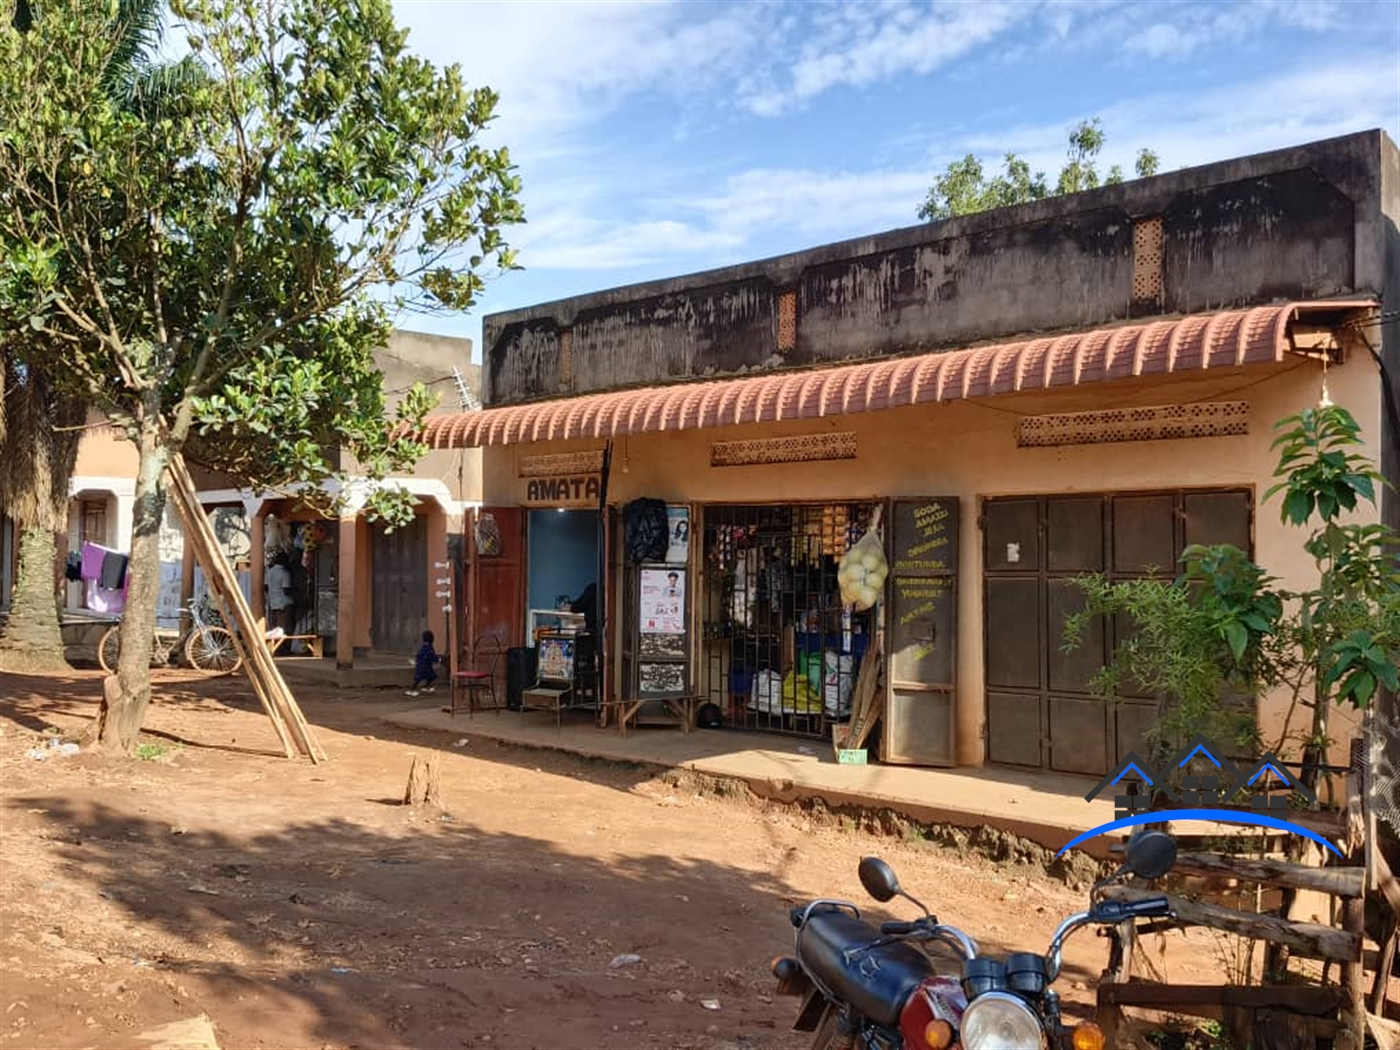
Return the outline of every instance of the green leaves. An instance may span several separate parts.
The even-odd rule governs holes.
[[[1183,741],[1198,732],[1223,732],[1240,710],[1226,701],[1229,696],[1257,697],[1281,685],[1291,692],[1295,704],[1312,709],[1311,724],[1302,738],[1315,762],[1326,745],[1328,709],[1334,703],[1366,708],[1379,690],[1400,688],[1400,537],[1380,522],[1339,523],[1340,514],[1374,502],[1376,470],[1356,448],[1362,444],[1359,427],[1346,409],[1325,404],[1280,421],[1274,447],[1280,450],[1276,484],[1266,498],[1282,492],[1282,521],[1300,527],[1317,522],[1301,548],[1315,563],[1317,585],[1301,591],[1288,591],[1236,547],[1191,545],[1182,553],[1182,573],[1175,581],[1139,580],[1111,583],[1098,576],[1076,580],[1086,599],[1085,609],[1065,622],[1066,648],[1078,647],[1092,617],[1124,617],[1134,626],[1094,684],[1100,695],[1111,699],[1129,679],[1163,698],[1152,734],[1159,741]]]
[[[1044,171],[1032,174],[1028,161],[1010,152],[1004,157],[1002,173],[988,178],[981,161],[971,154],[949,164],[945,172],[936,179],[918,213],[921,219],[933,221],[1019,204],[1093,188],[1101,184],[1096,164],[1105,140],[1100,119],[1094,119],[1077,124],[1069,134],[1070,149],[1052,192]],[[1135,169],[1139,177],[1155,174],[1160,161],[1155,153],[1143,148],[1138,154]],[[1115,165],[1104,180],[1107,185],[1122,181],[1122,170]]]
[[[1400,689],[1400,674],[1394,661],[1386,650],[1383,639],[1366,630],[1353,632],[1326,652],[1331,664],[1324,675],[1324,684],[1330,690],[1335,688],[1337,702],[1350,702],[1354,707],[1361,708],[1368,706],[1379,684],[1390,690]]]
[[[1337,405],[1323,405],[1281,420],[1275,427],[1284,431],[1276,437],[1271,447],[1282,450],[1274,476],[1286,479],[1268,489],[1264,497],[1266,501],[1280,492],[1285,493],[1280,515],[1285,523],[1303,526],[1316,514],[1325,522],[1333,521],[1344,511],[1354,511],[1360,499],[1375,504],[1375,481],[1384,480],[1364,456],[1347,450],[1362,444],[1359,426],[1347,410]]]
[[[334,484],[344,463],[370,482],[410,469],[423,447],[391,436],[375,352],[386,345],[390,327],[380,304],[391,295],[418,309],[463,309],[474,305],[492,272],[517,266],[505,232],[522,218],[519,180],[506,151],[479,142],[499,101],[489,87],[468,88],[459,68],[439,69],[411,52],[387,0],[178,0],[172,5],[192,55],[176,66],[146,69],[139,58],[155,41],[157,0],[117,0],[113,10],[81,0],[56,0],[39,8],[29,33],[0,29],[0,311],[0,330],[34,332],[29,364],[53,363],[54,374],[115,418],[163,415],[171,443],[251,488]],[[402,513],[401,497],[384,497],[384,521]],[[422,398],[406,398],[408,417],[421,416]]]

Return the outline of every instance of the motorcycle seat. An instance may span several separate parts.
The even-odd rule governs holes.
[[[897,1025],[903,1005],[922,981],[933,974],[931,963],[924,953],[908,944],[894,943],[858,955],[847,961],[844,952],[867,945],[881,938],[879,931],[845,911],[823,910],[812,913],[805,924],[798,942],[798,960],[820,983],[870,1021],[885,1026]]]

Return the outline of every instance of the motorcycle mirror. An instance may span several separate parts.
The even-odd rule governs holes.
[[[892,868],[882,859],[875,857],[863,857],[859,863],[858,873],[863,886],[869,895],[876,900],[883,903],[891,900],[902,892],[899,882]]]
[[[1160,878],[1170,871],[1175,862],[1177,853],[1176,843],[1170,835],[1160,831],[1144,831],[1132,836],[1126,845],[1124,869],[1147,880]]]

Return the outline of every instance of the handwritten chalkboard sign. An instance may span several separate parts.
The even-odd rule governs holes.
[[[940,578],[896,577],[892,580],[890,619],[892,676],[895,681],[930,684],[949,684],[953,680],[955,595],[951,581]]]
[[[957,564],[957,500],[947,499],[895,501],[893,512],[893,555],[891,572],[893,576],[929,576],[955,573]]]
[[[954,741],[958,532],[958,500],[951,498],[896,499],[891,506],[889,603],[886,615],[889,661],[882,759],[888,762],[919,765],[952,765],[955,758]]]

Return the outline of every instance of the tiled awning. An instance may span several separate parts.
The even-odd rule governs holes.
[[[1017,341],[805,371],[623,390],[429,418],[421,438],[432,448],[457,448],[593,438],[837,416],[883,409],[1054,388],[1124,378],[1282,361],[1290,349],[1290,324],[1301,315],[1374,307],[1373,300],[1296,302],[1092,330],[1053,337]]]

